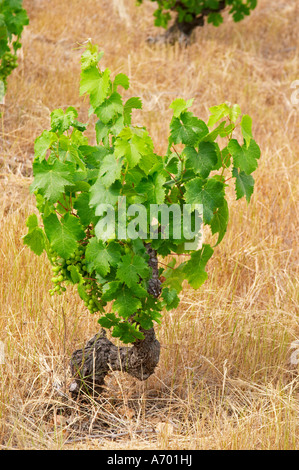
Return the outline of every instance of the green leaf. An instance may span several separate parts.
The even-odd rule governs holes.
[[[162,297],[164,300],[165,305],[167,310],[171,310],[177,308],[177,307],[179,304],[180,300],[175,289],[170,289],[167,287],[165,287],[162,291]]]
[[[229,116],[231,121],[234,123],[236,122],[241,113],[241,110],[239,105],[237,104],[235,104],[231,107]]]
[[[127,100],[124,106],[124,124],[127,126],[131,124],[131,121],[132,109],[142,109],[142,102],[140,98],[138,97],[131,97],[131,98]]]
[[[208,127],[211,127],[218,122],[222,118],[230,115],[231,111],[229,107],[226,103],[223,103],[223,104],[215,106],[209,108],[209,110],[211,114],[208,121]]]
[[[45,158],[47,150],[50,149],[53,143],[58,141],[58,139],[57,135],[53,132],[48,131],[44,130],[41,136],[37,137],[34,144],[34,151],[35,157],[41,160]]]
[[[78,219],[72,215],[66,214],[59,222],[59,220],[56,214],[52,213],[47,217],[43,219],[45,232],[53,250],[59,254],[62,258],[67,259],[74,253],[78,246],[78,241],[82,240],[85,236],[85,233]]]
[[[211,221],[211,228],[212,234],[219,233],[217,242],[215,246],[219,244],[222,240],[226,232],[229,218],[229,214],[227,201],[224,198],[224,202],[223,205],[218,208],[217,209]]]
[[[237,200],[245,196],[248,203],[250,202],[251,196],[253,194],[254,184],[254,180],[252,176],[247,174],[242,171],[239,172],[237,168],[234,168],[232,172],[232,176],[236,178],[235,183],[236,198]]]
[[[145,260],[141,257],[137,255],[131,256],[131,254],[123,255],[118,267],[116,274],[117,279],[123,282],[130,288],[134,288],[137,283],[141,280],[139,279],[144,279],[148,277],[150,271]]]
[[[206,265],[208,261],[211,257],[214,251],[210,245],[204,244],[201,250],[192,253],[190,260],[188,260],[183,268],[183,271],[191,287],[195,289],[199,288],[205,281],[208,277],[208,276],[205,270]]]
[[[207,181],[200,179],[202,178],[197,177],[185,184],[186,191],[185,195],[185,199],[187,203],[192,204],[203,204],[203,219],[204,223],[210,224],[214,214],[215,210],[223,205],[224,201],[224,185],[222,182],[212,178]]]
[[[212,142],[200,142],[197,152],[194,147],[186,147],[184,151],[184,155],[186,156],[186,168],[192,168],[196,174],[200,174],[204,178],[208,177],[210,173],[215,167],[217,163],[218,159],[219,149],[218,145]]]
[[[114,154],[109,154],[102,160],[99,172],[99,178],[102,184],[107,188],[113,183],[117,180],[121,179],[121,174],[123,158],[116,158]]]
[[[73,183],[73,176],[74,170],[68,164],[63,164],[56,160],[53,165],[44,160],[41,162],[35,161],[33,164],[33,168],[34,180],[30,187],[31,192],[39,191],[50,203],[54,203],[60,198],[64,191],[66,186]]]
[[[98,241],[96,238],[92,238],[89,242],[86,249],[85,256],[87,268],[89,273],[95,271],[99,274],[104,277],[110,272],[110,261],[111,257],[105,245],[102,241]]]
[[[143,155],[148,155],[146,154],[152,153],[152,142],[148,137],[148,133],[142,129],[138,133],[138,129],[134,129],[124,128],[121,132],[115,142],[115,156],[120,157],[124,156],[129,164],[129,168],[132,168],[138,164]]]
[[[208,16],[208,23],[210,23],[217,27],[221,24],[223,23],[223,19],[222,15],[218,12],[211,12]]]
[[[257,160],[260,158],[260,148],[252,138],[248,147],[244,144],[242,148],[236,139],[231,139],[228,145],[228,148],[233,158],[234,166],[245,172],[248,176],[250,174],[257,168],[258,164]]]
[[[95,207],[101,204],[110,204],[113,206],[115,205],[120,195],[121,184],[117,181],[112,185],[108,188],[104,185],[100,178],[98,178],[94,185],[90,188],[90,203],[89,203],[91,207]]]
[[[125,286],[123,286],[118,292],[117,297],[113,304],[113,311],[119,313],[117,314],[127,319],[132,315],[137,312],[136,311],[142,307],[141,301],[133,295],[132,291]]]
[[[96,219],[95,215],[95,211],[89,205],[89,194],[87,193],[82,193],[77,196],[77,197],[74,203],[74,208],[75,208],[80,219],[80,221],[83,226],[87,226],[91,223],[95,223]]]
[[[113,329],[112,336],[120,338],[121,341],[126,344],[131,343],[132,343],[138,339],[144,339],[144,335],[138,330],[138,325],[137,327],[136,323],[131,324],[127,322],[119,322]]]
[[[165,197],[165,190],[164,185],[166,178],[162,174],[156,173],[152,176],[149,176],[147,180],[142,180],[136,187],[136,193],[144,195],[149,204],[163,204]]]
[[[97,321],[103,328],[111,329],[114,326],[118,324],[120,322],[119,318],[116,317],[115,313],[107,313]]]
[[[242,134],[245,140],[247,148],[249,147],[251,139],[252,139],[252,121],[251,117],[247,115],[243,115],[241,122],[241,128]]]
[[[78,113],[75,108],[71,107],[68,107],[65,113],[62,109],[58,109],[54,110],[51,114],[51,127],[54,133],[55,132],[62,133],[69,129],[69,128],[78,116]]]
[[[185,100],[181,98],[178,98],[174,100],[169,107],[171,109],[173,109],[173,113],[174,117],[180,117],[181,113],[186,111],[189,107],[191,107],[194,100],[195,99],[190,99],[186,102]]]
[[[120,73],[116,75],[116,76],[113,83],[113,91],[117,91],[117,87],[120,86],[127,90],[129,87],[129,80],[128,76],[122,73]]]
[[[101,120],[104,124],[108,124],[117,114],[121,114],[123,111],[122,97],[116,92],[114,92],[114,93],[104,100],[104,101],[100,106],[96,108],[95,113]]]
[[[203,137],[209,133],[208,129],[205,123],[201,120],[196,117],[195,118],[191,112],[185,112],[180,115],[180,119],[175,117],[172,119],[170,127],[171,131],[171,138],[170,143],[172,142],[175,144],[182,143],[186,145],[191,146],[196,145]]]
[[[38,227],[38,220],[36,214],[32,214],[27,218],[26,225],[28,228],[28,233],[22,237],[24,244],[29,246],[33,252],[39,256],[41,255],[45,248],[45,240],[44,233],[42,229]]]
[[[111,86],[110,75],[110,70],[106,69],[104,72],[100,73],[96,66],[84,70],[81,72],[80,91],[80,95],[89,94],[90,98],[90,104],[94,109],[101,105],[105,99],[109,94]]]
[[[97,46],[93,46],[91,45],[81,56],[81,69],[84,70],[97,66],[98,63],[104,53],[102,52],[98,53],[98,48]]]
[[[168,263],[169,268],[167,268],[163,273],[163,277],[164,275],[166,279],[163,284],[163,285],[175,290],[177,293],[181,292],[182,288],[183,281],[185,280],[185,274],[183,270],[184,266],[184,263],[175,268],[174,269],[175,260],[173,260],[173,263],[171,262]]]

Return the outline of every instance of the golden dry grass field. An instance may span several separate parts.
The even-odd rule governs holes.
[[[235,24],[227,17],[219,29],[209,25],[197,31],[195,41],[190,47],[147,45],[146,37],[155,33],[152,15],[154,5],[147,2],[137,9],[133,0],[23,0],[31,22],[24,32],[18,67],[11,75],[1,122],[0,142],[0,338],[5,348],[5,363],[0,365],[0,449],[299,449],[299,367],[290,360],[298,354],[291,344],[299,338],[298,281],[298,129],[299,105],[293,100],[291,84],[299,77],[299,6],[297,0],[259,0],[257,9],[241,23]],[[239,104],[243,112],[253,117],[253,134],[261,149],[262,156],[255,177],[255,192],[248,207],[245,200],[235,202],[233,187],[229,196],[230,220],[227,233],[207,267],[209,279],[199,291],[184,289],[178,309],[165,313],[162,324],[155,329],[162,346],[160,363],[153,375],[143,384],[124,374],[114,373],[106,380],[107,389],[101,400],[81,405],[57,392],[58,385],[69,381],[69,356],[98,330],[97,319],[86,310],[75,291],[59,297],[49,297],[51,269],[44,256],[36,257],[22,243],[21,237],[26,233],[25,219],[34,209],[35,199],[29,193],[34,140],[49,124],[50,111],[72,105],[80,109],[79,119],[85,122],[89,103],[79,96],[80,52],[78,44],[91,38],[105,53],[100,65],[111,68],[112,74],[123,72],[130,76],[131,86],[126,95],[142,97],[143,111],[134,111],[133,122],[147,126],[157,153],[165,153],[171,116],[170,102],[177,97],[195,98],[192,111],[202,119],[207,120],[210,106],[226,101]]]

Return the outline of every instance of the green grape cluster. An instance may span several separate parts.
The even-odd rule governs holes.
[[[7,78],[11,73],[17,66],[17,56],[11,52],[7,50],[3,55],[1,59],[0,70],[0,79],[4,84],[6,88],[7,82]]]
[[[72,276],[71,272],[74,266],[79,275],[83,278],[86,295],[86,299],[84,302],[85,306],[89,309],[90,313],[95,313],[99,311],[101,306],[99,300],[101,293],[96,279],[92,278],[87,269],[85,255],[85,245],[82,244],[78,246],[77,250],[72,254],[71,254],[69,259],[63,259],[54,252],[52,248],[49,249],[49,257],[52,264],[52,268],[53,276],[51,280],[54,286],[49,292],[51,296],[56,294],[60,295],[67,290],[66,289],[65,285],[68,285],[72,280]]]

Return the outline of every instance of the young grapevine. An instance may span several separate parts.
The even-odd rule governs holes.
[[[6,92],[7,86],[7,78],[17,66],[17,51],[21,46],[21,41],[20,43],[21,36],[24,26],[29,24],[29,20],[26,12],[22,7],[22,0],[0,0],[0,98],[3,98]]]
[[[96,115],[95,134],[97,145],[91,145],[85,135],[86,125],[78,121],[78,113],[75,108],[57,109],[51,113],[51,130],[46,130],[35,140],[34,179],[31,187],[41,219],[41,226],[35,213],[27,218],[28,233],[22,239],[38,256],[45,251],[52,266],[53,275],[50,295],[61,295],[69,285],[76,285],[79,295],[91,313],[99,315],[99,324],[125,343],[133,343],[144,338],[144,331],[152,328],[155,322],[160,322],[163,310],[177,307],[184,280],[195,290],[207,280],[206,264],[226,233],[229,215],[226,191],[229,181],[234,183],[236,199],[244,197],[249,203],[255,183],[252,174],[258,165],[260,150],[252,135],[252,120],[247,114],[242,115],[239,106],[226,103],[211,107],[207,124],[190,112],[193,100],[175,99],[170,106],[173,112],[166,156],[155,154],[153,143],[145,127],[132,125],[132,110],[143,107],[140,98],[132,97],[124,101],[119,88],[129,89],[129,78],[121,72],[113,77],[109,69],[101,70],[98,64],[103,54],[98,52],[98,47],[89,43],[81,57],[80,95],[89,96],[90,116]],[[197,205],[203,205],[202,221],[211,231],[214,246],[206,244],[190,246],[192,228],[196,222]],[[236,128],[240,129],[242,141],[238,141],[234,134]],[[177,264],[178,255],[187,254],[184,262]],[[186,213],[192,222],[188,232],[186,226]],[[164,221],[165,210],[171,212],[169,222]],[[158,210],[153,218],[152,209]]]

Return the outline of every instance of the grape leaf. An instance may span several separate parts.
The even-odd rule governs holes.
[[[205,281],[208,277],[208,276],[205,270],[206,265],[208,261],[211,257],[214,251],[210,245],[204,244],[201,250],[192,253],[190,260],[187,261],[183,268],[183,271],[191,287],[195,289],[199,288]]]
[[[102,160],[99,172],[99,178],[102,184],[107,188],[113,183],[117,180],[121,178],[121,174],[123,158],[116,158],[114,154],[109,154]]]
[[[113,91],[117,91],[117,87],[120,85],[121,86],[125,89],[127,90],[129,87],[129,80],[128,76],[122,73],[120,73],[116,75],[113,83]]]
[[[74,253],[78,246],[78,241],[82,240],[85,236],[85,233],[78,219],[72,215],[66,214],[60,222],[56,214],[52,213],[47,217],[43,219],[45,232],[53,250],[59,254],[62,258],[67,259]]]
[[[252,138],[248,147],[244,144],[242,148],[236,139],[231,139],[228,145],[228,149],[232,155],[234,163],[234,166],[245,172],[248,176],[250,174],[257,168],[258,164],[257,160],[260,158],[260,151],[259,147]]]
[[[191,107],[194,100],[195,99],[190,99],[186,102],[185,100],[181,98],[178,98],[174,100],[169,107],[171,109],[173,109],[173,113],[174,117],[178,117],[180,116],[182,112],[184,112],[190,107]]]
[[[65,112],[61,109],[58,109],[54,110],[51,114],[51,127],[54,133],[55,132],[62,133],[69,129],[69,128],[78,116],[78,113],[75,108],[69,106]]]
[[[219,244],[222,240],[226,232],[229,216],[228,205],[226,200],[224,198],[224,204],[219,207],[216,210],[210,224],[211,228],[212,234],[219,233],[217,242],[215,246]]]
[[[141,256],[137,255],[132,256],[129,254],[122,256],[122,257],[120,262],[116,273],[116,277],[121,281],[125,283],[129,288],[133,288],[141,280],[139,278],[144,279],[148,277],[150,271],[145,260]]]
[[[108,68],[104,72],[100,73],[96,66],[84,70],[83,69],[81,73],[80,88],[80,95],[89,94],[90,98],[90,103],[93,108],[96,108],[101,105],[109,93],[111,85],[110,76],[110,72]]]
[[[208,127],[211,127],[218,122],[222,118],[230,115],[230,110],[229,106],[226,103],[208,108],[211,114],[208,121]]]
[[[50,203],[54,203],[60,198],[64,191],[66,186],[73,182],[73,175],[74,171],[72,167],[66,164],[62,164],[57,159],[52,166],[47,161],[43,160],[42,162],[35,161],[33,164],[33,168],[34,180],[30,187],[31,192],[39,191]]]
[[[166,178],[162,175],[157,173],[150,177],[146,180],[142,180],[136,187],[136,192],[139,194],[144,194],[147,200],[151,204],[163,204],[165,197],[165,189],[163,186],[166,180]]]
[[[164,300],[165,306],[167,310],[171,310],[177,307],[180,301],[180,300],[175,289],[169,289],[168,287],[164,287],[162,291],[162,297]]]
[[[200,142],[198,147],[198,151],[193,147],[185,147],[184,152],[185,157],[186,155],[186,168],[192,168],[195,172],[195,173],[199,174],[204,178],[208,177],[210,173],[215,167],[217,163],[218,159],[219,149],[218,145],[212,142]]]
[[[213,218],[214,212],[217,208],[221,207],[224,202],[224,185],[222,182],[212,178],[206,182],[199,177],[197,177],[185,184],[186,191],[185,196],[186,202],[190,204],[203,204],[203,221],[209,224]]]
[[[136,298],[130,289],[129,290],[126,286],[122,286],[119,290],[117,294],[117,298],[115,300],[113,304],[113,311],[117,313],[124,318],[128,318],[139,310],[142,306],[140,299]]]
[[[140,136],[135,129],[134,133],[133,130],[126,127],[119,135],[115,143],[115,152],[116,157],[124,156],[129,164],[129,168],[132,168],[137,165],[140,160],[142,156],[152,152],[152,148],[149,144],[149,140],[145,138],[148,134],[144,131]]]
[[[133,109],[142,109],[142,102],[140,98],[138,97],[130,97],[126,102],[124,106],[124,124],[126,125],[130,125],[131,123],[132,108]]]
[[[112,336],[120,338],[121,341],[126,344],[134,342],[137,339],[144,339],[144,335],[138,330],[138,327],[136,323],[131,324],[127,322],[119,322],[113,329]]]
[[[254,184],[254,180],[252,176],[251,175],[247,175],[243,170],[239,172],[237,168],[234,168],[232,172],[232,176],[236,178],[235,182],[236,198],[237,200],[241,198],[245,195],[248,203],[250,202],[251,196],[253,193]]]
[[[47,149],[51,148],[52,144],[58,140],[58,139],[57,135],[53,132],[45,130],[40,136],[36,138],[34,145],[34,149],[35,157],[41,159],[39,160],[43,160],[46,155]]]
[[[95,223],[97,219],[95,216],[95,210],[90,207],[89,202],[89,194],[85,192],[84,192],[80,194],[79,194],[76,199],[74,203],[74,208],[75,208],[80,219],[80,221],[83,226],[87,226],[91,223]]]
[[[85,255],[87,268],[89,273],[92,273],[94,270],[102,276],[105,277],[110,271],[110,255],[108,252],[106,247],[102,241],[98,241],[96,238],[92,238],[89,242],[86,249]]]
[[[248,149],[248,147],[252,138],[252,121],[251,117],[247,115],[243,115],[241,122],[241,128],[242,134],[246,142],[246,145]]]
[[[170,143],[172,142],[175,144],[182,143],[189,146],[192,146],[199,142],[203,137],[209,133],[207,125],[201,120],[194,116],[189,112],[185,112],[180,115],[180,118],[173,118],[170,126],[171,130],[171,134]]]
[[[89,203],[91,207],[95,207],[101,204],[110,204],[114,206],[116,203],[120,194],[121,184],[117,181],[107,189],[99,177],[96,182],[92,186],[90,190],[90,203]]]
[[[121,114],[123,112],[123,108],[122,99],[118,92],[114,92],[107,98],[104,101],[100,106],[96,108],[95,113],[100,119],[104,124],[108,124],[117,114]]]
[[[27,218],[26,225],[28,228],[28,233],[23,237],[23,243],[29,246],[33,252],[39,256],[41,255],[45,248],[45,240],[44,233],[42,229],[38,227],[38,220],[36,214],[32,214]]]

